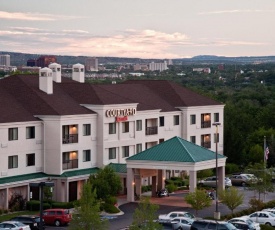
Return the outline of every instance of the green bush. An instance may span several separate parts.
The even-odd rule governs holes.
[[[230,174],[235,173],[240,171],[240,169],[238,165],[233,163],[227,163],[225,167],[225,172],[226,174]]]
[[[177,186],[173,184],[168,184],[166,187],[169,193],[171,193],[177,190]]]
[[[36,200],[32,200],[27,202],[26,201],[26,206],[27,210],[34,211],[39,211],[40,209],[40,201]],[[47,209],[51,208],[51,205],[48,203],[43,203],[43,208],[44,210]]]
[[[267,225],[262,225],[261,223],[260,228],[262,230],[274,230],[274,227]]]
[[[147,192],[148,192],[148,186],[142,186],[141,191],[142,189],[142,193]]]
[[[110,205],[115,205],[117,202],[117,198],[115,197],[108,197],[105,201],[105,203],[112,204]]]
[[[52,202],[52,208],[56,208],[69,209],[74,207],[74,202]]]
[[[108,203],[104,203],[103,206],[104,211],[108,213],[119,213],[120,211],[118,208],[113,205],[112,205]]]

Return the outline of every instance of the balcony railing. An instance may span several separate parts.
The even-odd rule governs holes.
[[[63,161],[63,165],[62,169],[64,170],[69,169],[78,168],[78,159],[73,159],[75,160],[67,160]]]
[[[153,135],[158,134],[158,126],[153,126],[155,127],[146,127],[146,135]]]
[[[78,134],[67,134],[69,135],[64,135],[63,138],[63,144],[74,143],[78,143]]]
[[[201,142],[201,146],[207,148],[211,148],[211,142],[209,141],[205,142]]]
[[[210,128],[211,126],[211,121],[202,121],[201,124],[201,128]]]

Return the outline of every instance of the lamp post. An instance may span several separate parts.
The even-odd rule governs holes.
[[[52,182],[41,182],[37,183],[30,183],[29,186],[32,187],[39,187],[40,195],[40,215],[39,230],[43,230],[43,198],[44,200],[43,195],[43,191],[44,193],[43,188],[46,187],[53,187],[54,185],[54,183]]]
[[[214,218],[217,220],[221,219],[220,218],[220,213],[218,209],[218,126],[222,124],[218,122],[215,122],[211,125],[216,126],[215,140],[216,146],[216,202],[215,200],[216,205],[216,209],[214,213]]]

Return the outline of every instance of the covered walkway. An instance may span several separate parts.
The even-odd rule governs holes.
[[[178,137],[174,137],[151,148],[137,154],[126,159],[127,167],[127,201],[134,202],[134,194],[140,195],[141,193],[142,178],[151,177],[152,179],[152,196],[156,195],[156,191],[164,187],[165,183],[165,170],[172,170],[187,171],[189,175],[189,184],[190,192],[194,192],[197,185],[197,171],[208,169],[216,168],[216,153],[203,147],[187,141]],[[221,154],[217,154],[218,164],[218,178],[222,178],[218,182],[220,188],[224,188],[225,167],[226,157]]]

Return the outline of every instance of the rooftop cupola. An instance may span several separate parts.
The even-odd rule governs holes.
[[[72,79],[79,82],[83,83],[85,82],[85,78],[84,65],[77,63],[79,64],[74,64],[72,68]]]
[[[56,63],[51,63],[49,66],[49,67],[52,71],[53,81],[58,82],[56,83],[61,83],[61,65]]]
[[[53,94],[53,83],[52,70],[49,68],[46,67],[39,70],[39,89],[47,93],[48,94]]]

